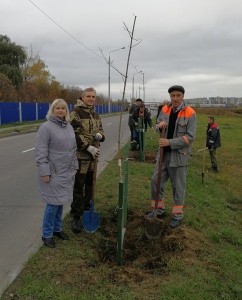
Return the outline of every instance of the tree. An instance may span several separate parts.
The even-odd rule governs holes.
[[[23,78],[21,70],[21,67],[24,63],[26,58],[26,54],[24,49],[22,46],[18,45],[11,41],[9,37],[5,35],[0,35],[0,72],[4,74],[10,79],[12,83],[15,87],[19,87],[22,83],[23,82]]]
[[[33,82],[38,83],[38,81],[44,81],[48,83],[50,83],[53,78],[54,80],[54,78],[47,69],[47,67],[44,61],[39,58],[37,60],[32,63],[34,64],[28,65],[23,69],[23,72],[25,80],[25,81],[29,81]]]
[[[0,101],[5,102],[13,102],[17,101],[17,93],[14,86],[13,86],[11,81],[10,80],[5,74],[1,73],[0,74]]]
[[[124,108],[125,101],[125,97],[126,87],[128,75],[129,64],[131,53],[132,48],[138,45],[142,40],[143,39],[135,39],[134,36],[134,32],[136,20],[136,16],[134,16],[134,19],[132,31],[129,30],[125,23],[124,24],[124,28],[128,33],[130,37],[130,41],[129,50],[126,67],[126,70],[125,75],[120,72],[116,67],[111,64],[110,63],[110,62],[103,54],[101,48],[100,50],[106,62],[110,64],[110,66],[118,72],[122,77],[124,82],[122,96],[121,104],[123,107]],[[118,152],[120,151],[121,143],[121,134],[122,116],[122,110],[121,110],[119,123],[118,140]],[[133,43],[135,40],[136,44],[134,46]]]

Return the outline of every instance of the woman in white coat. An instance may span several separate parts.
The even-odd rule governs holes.
[[[37,133],[35,150],[36,148],[36,163],[38,168],[39,182],[39,189],[41,200],[46,203],[46,206],[43,220],[42,239],[44,242],[45,246],[53,248],[56,246],[52,235],[54,235],[63,240],[69,240],[68,236],[62,231],[62,223],[63,205],[73,201],[73,188],[75,176],[78,166],[78,161],[76,155],[76,141],[74,131],[72,127],[68,122],[70,118],[67,103],[62,99],[55,99],[51,105],[46,117],[47,121],[40,126]]]

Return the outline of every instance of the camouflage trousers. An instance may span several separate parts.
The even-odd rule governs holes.
[[[83,214],[84,210],[89,210],[90,208],[90,203],[92,195],[93,181],[94,160],[90,161],[78,159],[79,165],[79,169],[76,174],[75,176],[75,180],[73,192],[73,201],[71,204],[71,212],[70,212],[73,218],[77,218],[79,219]]]
[[[216,151],[216,149],[211,150],[211,148],[209,151],[211,163],[212,167],[217,167]]]

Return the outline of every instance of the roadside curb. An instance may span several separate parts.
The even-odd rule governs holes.
[[[16,129],[17,130],[9,133],[4,134],[6,133],[1,134],[0,132],[0,138],[2,138],[7,137],[20,135],[30,133],[36,132],[38,131],[38,127],[36,127],[31,129],[20,131],[19,129],[19,131]]]

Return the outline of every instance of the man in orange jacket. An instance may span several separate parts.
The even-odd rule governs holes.
[[[158,212],[157,217],[160,219],[165,212],[164,196],[165,186],[168,179],[170,178],[173,194],[173,201],[172,218],[170,224],[172,228],[178,227],[183,216],[183,207],[185,199],[187,166],[190,156],[192,144],[195,138],[196,132],[196,113],[191,107],[185,104],[184,100],[185,89],[179,85],[169,87],[168,92],[170,95],[171,102],[164,106],[161,111],[157,120],[156,129],[159,133],[165,127],[165,138],[159,138],[159,147],[163,147],[163,158],[162,165],[160,186],[157,188],[157,184],[159,165],[159,155],[158,153],[155,169],[151,181],[151,207],[155,209],[155,203],[158,199]],[[156,189],[159,188],[159,198],[156,200]],[[152,212],[148,214],[147,218],[153,218],[154,214]]]

